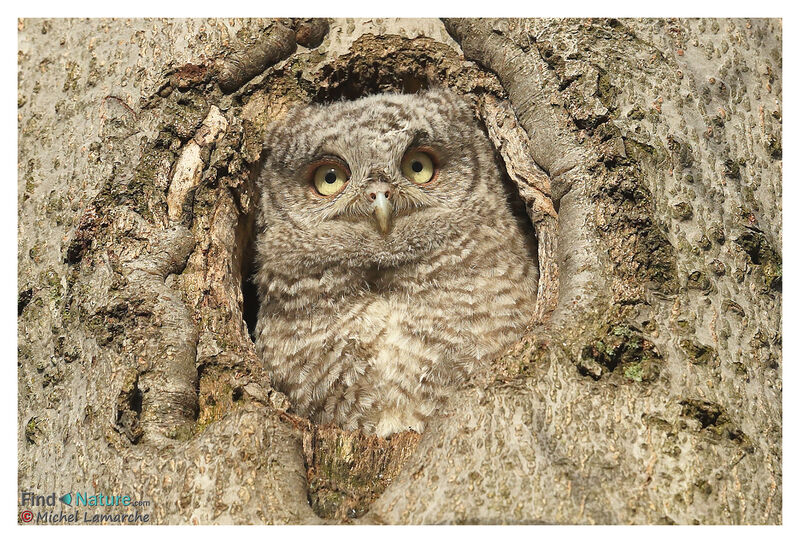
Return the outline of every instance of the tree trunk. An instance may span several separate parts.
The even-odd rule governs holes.
[[[154,523],[780,523],[782,503],[781,336],[781,22],[773,20],[20,20],[19,24],[19,412],[19,491],[127,495],[149,506],[108,508],[102,513],[142,512]],[[515,346],[469,383],[421,436],[409,432],[384,439],[312,424],[294,415],[285,396],[271,387],[247,332],[257,303],[250,285],[250,227],[256,202],[253,184],[265,126],[295,105],[389,91],[409,92],[441,84],[469,97],[497,150],[498,164],[516,186],[534,225],[539,248],[541,286],[528,330]]]

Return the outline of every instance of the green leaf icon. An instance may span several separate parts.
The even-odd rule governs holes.
[[[71,505],[72,498],[70,493],[67,493],[59,498],[60,501],[67,505]]]

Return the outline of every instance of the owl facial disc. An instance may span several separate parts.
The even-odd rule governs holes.
[[[388,183],[382,182],[376,182],[369,185],[366,190],[367,197],[372,203],[372,212],[381,234],[386,234],[390,229],[394,211],[394,207],[391,201],[392,193],[392,187]]]

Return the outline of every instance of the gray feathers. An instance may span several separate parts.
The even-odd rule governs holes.
[[[525,325],[535,301],[537,268],[525,223],[511,213],[489,143],[462,100],[448,91],[437,90],[415,95],[383,95],[296,110],[269,131],[265,144],[265,159],[258,180],[260,195],[256,243],[260,305],[256,334],[256,346],[273,379],[273,385],[288,395],[295,411],[319,423],[334,422],[340,426],[385,435],[411,428],[419,431],[452,390],[472,373],[476,365],[490,360],[513,341]],[[323,197],[313,186],[314,168],[330,163],[347,171],[350,178],[338,194]],[[402,163],[416,150],[432,157],[437,172],[431,181],[419,185],[403,174]],[[378,204],[391,212],[391,224],[384,233],[376,220]]]

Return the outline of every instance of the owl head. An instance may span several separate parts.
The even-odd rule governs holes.
[[[258,260],[274,268],[323,270],[333,266],[387,268],[417,261],[446,244],[456,244],[482,225],[490,227],[506,202],[490,142],[478,126],[469,104],[452,92],[438,89],[410,95],[388,94],[370,96],[353,101],[299,108],[269,128],[265,142],[264,159],[258,179],[261,204],[256,224]]]

